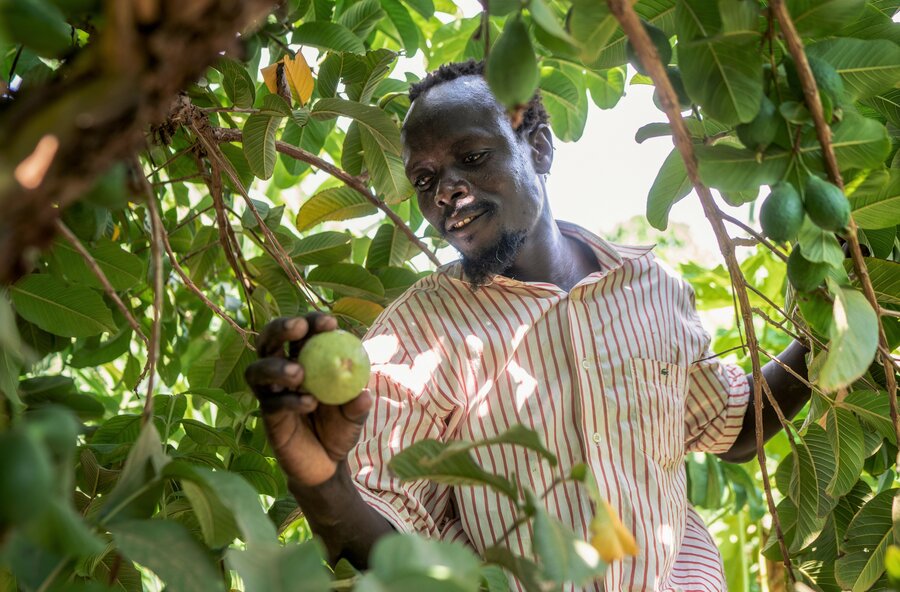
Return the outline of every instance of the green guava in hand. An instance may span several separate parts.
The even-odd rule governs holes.
[[[309,339],[300,352],[298,361],[304,369],[304,377],[301,388],[313,395],[322,403],[334,405],[341,405],[355,398],[368,383],[370,372],[370,361],[360,339],[348,332],[341,330],[336,330],[317,334]]]

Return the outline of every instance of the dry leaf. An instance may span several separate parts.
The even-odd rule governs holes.
[[[309,101],[313,90],[314,84],[312,73],[302,54],[298,53],[292,58],[286,55],[283,59],[285,66],[285,71],[294,97],[302,107]]]

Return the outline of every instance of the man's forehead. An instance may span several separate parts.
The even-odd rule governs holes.
[[[421,132],[433,131],[447,126],[464,127],[466,123],[475,122],[480,126],[497,127],[508,121],[503,110],[491,93],[483,77],[475,75],[468,75],[433,86],[415,100],[411,106],[403,125],[404,137],[413,131],[416,136]]]

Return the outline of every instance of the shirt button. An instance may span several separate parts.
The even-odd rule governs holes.
[[[586,357],[582,359],[581,364],[583,369],[588,370],[590,367],[590,362],[589,358]]]
[[[595,432],[592,437],[593,442],[598,443],[598,444],[602,441],[602,437],[600,433],[596,432]]]

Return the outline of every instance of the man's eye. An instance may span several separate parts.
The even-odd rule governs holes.
[[[485,156],[486,152],[478,152],[480,153],[475,153],[467,155],[462,159],[465,164],[473,164],[479,161]]]
[[[427,187],[431,181],[432,176],[428,175],[426,176],[422,176],[417,178],[414,182],[415,187],[420,190],[427,188]]]

